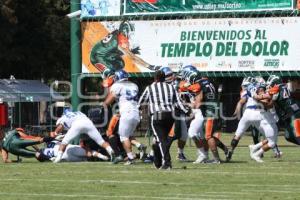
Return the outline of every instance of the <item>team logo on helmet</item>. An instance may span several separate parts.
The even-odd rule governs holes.
[[[185,66],[180,69],[178,74],[179,78],[181,78],[183,80],[187,80],[187,79],[192,73],[197,72],[197,71],[196,67],[195,67],[191,65],[186,65],[188,66]]]
[[[270,77],[268,79],[266,85],[267,83],[267,86],[273,87],[275,85],[281,84],[282,82],[281,78],[279,76],[275,75],[270,75]]]
[[[197,72],[191,72],[189,73],[187,78],[186,81],[191,84],[194,84],[200,81],[202,77],[201,76],[200,72],[196,71]]]

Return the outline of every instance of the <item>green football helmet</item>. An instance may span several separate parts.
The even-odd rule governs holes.
[[[199,82],[202,78],[201,73],[198,71],[193,72],[189,73],[189,74],[187,78],[187,82],[191,84],[194,84]]]
[[[119,32],[120,32],[127,37],[129,37],[131,33],[133,33],[135,30],[134,24],[131,23],[127,21],[123,21],[123,23],[122,21],[119,27]]]
[[[276,75],[270,75],[270,76],[267,81],[267,83],[266,81],[267,86],[272,87],[275,85],[281,84],[282,83],[282,79],[278,76]]]

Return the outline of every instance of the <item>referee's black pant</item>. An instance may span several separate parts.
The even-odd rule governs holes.
[[[172,138],[168,137],[170,131],[174,122],[173,115],[172,117],[172,112],[157,112],[152,115],[151,116],[151,126],[156,142],[153,146],[154,156],[154,163],[157,168],[158,168],[163,165],[166,166],[171,166],[171,159],[170,152],[169,152],[172,142]]]

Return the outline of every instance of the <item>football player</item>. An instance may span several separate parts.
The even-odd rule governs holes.
[[[62,160],[63,154],[65,151],[67,146],[70,142],[72,140],[81,134],[86,134],[99,145],[105,149],[111,157],[111,161],[114,162],[115,158],[115,154],[113,150],[109,144],[105,141],[103,139],[101,135],[93,123],[86,115],[79,111],[73,112],[69,110],[65,110],[64,114],[57,120],[56,125],[57,126],[54,132],[54,136],[56,136],[60,133],[65,129],[68,130],[60,145],[59,150],[56,157],[53,162],[56,163],[60,162]]]
[[[257,144],[257,146],[264,145],[264,151],[259,154],[254,154],[252,150],[250,153],[251,158],[258,162],[264,162],[261,158],[262,153],[270,149],[271,148],[275,147],[277,135],[277,128],[276,123],[274,124],[274,120],[272,120],[270,116],[272,114],[266,110],[270,108],[269,102],[259,102],[252,97],[253,93],[260,92],[264,92],[264,91],[260,84],[259,85],[253,77],[250,82],[247,88],[247,93],[244,98],[246,102],[246,108],[243,115],[238,124],[238,127],[234,136],[231,142],[231,149],[226,159],[230,160],[233,152],[242,136],[251,125],[255,127],[264,134],[267,140],[264,141]]]
[[[106,161],[110,159],[106,156],[96,151],[92,151],[88,149],[85,145],[84,146],[82,141],[81,140],[80,145],[71,145],[71,144],[67,146],[65,151],[63,154],[62,159],[63,161],[72,162],[76,162],[87,161],[87,159],[93,157]],[[36,154],[36,158],[41,162],[48,160],[52,160],[53,158],[57,157],[59,149],[61,142],[57,141],[53,141],[47,143],[45,148],[40,149]]]
[[[106,136],[108,137],[110,145],[111,145],[116,154],[116,162],[122,161],[125,157],[126,153],[121,143],[119,135],[117,130],[118,130],[120,118],[120,113],[119,112],[115,113],[114,113],[109,122],[106,132]],[[115,71],[108,69],[104,71],[103,76],[103,86],[108,89],[109,92],[110,90],[112,85],[114,84],[115,80]],[[136,146],[139,151],[139,157],[142,161],[144,159],[146,155],[146,151],[147,147],[143,144],[142,144],[134,138],[136,137],[130,136],[130,141],[132,145]]]
[[[199,158],[200,163],[202,162],[219,164],[221,161],[218,152],[217,147],[219,147],[227,154],[228,150],[226,146],[216,137],[214,135],[219,128],[218,117],[217,115],[216,117],[218,106],[216,92],[214,87],[212,83],[206,78],[201,77],[200,72],[192,70],[189,72],[182,72],[182,76],[187,81],[184,84],[185,89],[192,93],[196,94],[195,97],[195,101],[193,105],[192,105],[194,109],[196,109],[198,115],[200,116],[199,107],[201,111],[201,114],[204,118],[205,138],[210,149],[213,155],[214,159],[209,161],[205,161],[207,158],[207,153],[203,154],[205,152],[205,148],[200,155],[200,150],[198,146],[200,159]],[[193,124],[191,123],[189,130],[189,135],[193,137],[196,145],[200,145],[198,140],[202,137],[195,137],[198,131],[201,130],[199,123],[195,123],[198,127],[193,132]],[[202,121],[201,116],[197,120]],[[198,163],[199,156],[195,162]],[[191,133],[194,132],[194,134]]]
[[[285,139],[290,142],[295,144],[300,145],[300,104],[291,97],[290,92],[286,85],[282,81],[280,77],[276,75],[272,75],[267,79],[268,94],[254,95],[254,98],[258,100],[269,99],[274,103],[276,112],[279,117],[279,119],[283,121],[285,130]]]
[[[20,128],[16,128],[16,129],[9,131],[5,136],[4,133],[0,133],[1,146],[0,144],[1,149],[2,157],[4,163],[8,163],[12,162],[8,156],[8,152],[17,156],[29,157],[35,157],[36,152],[40,149],[34,145],[40,144],[44,142],[49,142],[54,139],[50,137],[38,137],[27,135],[24,130],[24,129]],[[35,150],[28,149],[26,148],[30,146]]]
[[[103,104],[107,106],[111,104],[116,100],[118,101],[120,115],[118,132],[120,137],[120,139],[127,154],[128,160],[124,165],[130,165],[134,163],[134,155],[132,151],[131,140],[134,132],[136,128],[140,121],[139,111],[137,107],[138,95],[138,86],[132,82],[128,81],[128,73],[123,70],[115,71],[114,79],[114,83],[111,87],[108,95],[106,99]]]

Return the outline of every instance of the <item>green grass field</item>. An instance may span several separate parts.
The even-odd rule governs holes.
[[[133,166],[124,166],[121,164],[113,165],[109,163],[101,162],[66,163],[52,164],[54,163],[40,163],[33,159],[23,159],[23,163],[0,164],[0,200],[33,199],[84,199],[88,200],[93,199],[176,199],[180,200],[191,199],[235,199],[239,200],[254,199],[300,199],[300,190],[298,187],[300,184],[300,148],[286,142],[283,137],[279,137],[279,145],[284,154],[282,159],[275,159],[270,157],[274,154],[271,151],[265,154],[264,159],[265,162],[261,164],[250,159],[247,145],[252,142],[251,137],[245,136],[240,143],[234,154],[232,162],[218,165],[182,163],[176,160],[176,149],[174,143],[172,148],[173,168],[171,171],[163,171],[154,169],[151,164],[144,164],[139,161]],[[196,152],[195,148],[188,145],[186,151],[188,158],[192,160],[196,159]],[[228,145],[232,135],[226,135],[221,137]]]

